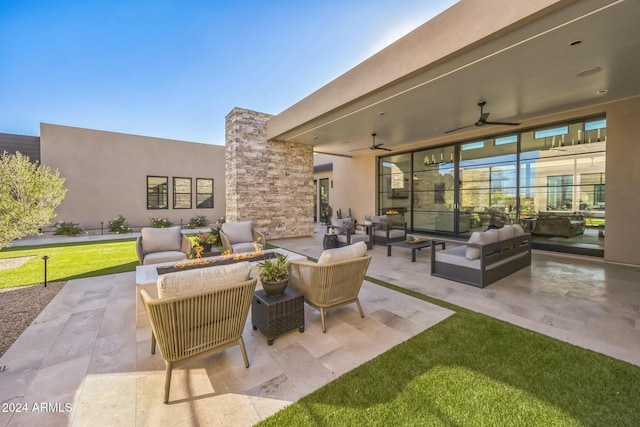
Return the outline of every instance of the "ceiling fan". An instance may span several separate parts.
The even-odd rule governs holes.
[[[496,125],[517,126],[521,123],[509,122],[496,122],[487,120],[490,113],[485,113],[482,108],[486,105],[486,101],[482,101],[477,104],[480,108],[480,116],[477,122],[473,124],[457,128],[444,132],[445,134],[457,131],[463,129],[471,127],[479,127],[487,125]]]
[[[371,150],[376,150],[393,151],[390,149],[381,147],[385,144],[383,143],[376,144],[375,141],[376,133],[372,133],[372,144],[370,147],[351,150],[350,151],[350,152],[364,150],[368,149]]]

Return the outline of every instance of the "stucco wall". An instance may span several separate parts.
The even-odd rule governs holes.
[[[311,146],[284,142],[266,140],[266,124],[271,115],[239,108],[235,108],[226,116],[226,148],[227,222],[252,221],[255,228],[265,233],[267,239],[307,236],[313,235],[313,152]]]
[[[43,123],[41,127],[41,151],[42,163],[54,169],[59,169],[62,176],[66,179],[65,186],[68,191],[65,199],[57,210],[57,216],[53,221],[74,221],[84,228],[100,228],[100,223],[104,221],[105,229],[109,221],[122,214],[132,226],[146,226],[150,224],[150,217],[166,217],[179,226],[181,219],[185,224],[195,215],[205,215],[210,222],[214,222],[226,212],[224,165],[224,146],[218,146],[63,126]],[[165,176],[169,177],[169,209],[148,210],[146,202],[147,180],[148,175]],[[173,209],[172,177],[192,178],[192,209]],[[214,209],[195,209],[196,178],[214,178]]]

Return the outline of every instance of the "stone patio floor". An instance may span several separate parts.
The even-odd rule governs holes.
[[[70,281],[0,360],[0,365],[8,368],[0,374],[1,426],[89,425],[93,426],[202,425],[252,425],[343,374],[451,315],[450,311],[365,281],[360,297],[366,318],[360,319],[354,304],[328,313],[326,335],[321,332],[319,312],[305,305],[305,333],[295,329],[276,338],[272,347],[260,331],[252,331],[250,313],[244,335],[251,366],[245,369],[238,347],[174,370],[169,405],[162,404],[164,384],[164,363],[158,354],[150,355],[150,330],[147,324],[135,325],[135,272]],[[368,253],[373,256],[368,275],[541,333],[640,366],[640,268],[605,263],[597,259],[534,251],[532,266],[481,289],[429,276],[429,248],[418,252],[417,262],[410,263],[410,251],[396,248],[391,257],[386,257],[386,247],[377,246]],[[317,258],[322,250],[322,233],[312,237],[280,240],[271,242],[284,248]]]

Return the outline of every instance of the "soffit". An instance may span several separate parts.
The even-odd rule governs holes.
[[[490,112],[489,120],[521,122],[524,127],[529,119],[572,109],[640,95],[637,77],[640,73],[640,27],[636,22],[640,14],[640,2],[629,0],[623,1],[581,0],[491,39],[386,87],[370,93],[329,113],[280,134],[276,139],[312,145],[316,151],[344,155],[371,154],[370,150],[358,150],[372,145],[371,133],[377,133],[376,142],[394,151],[418,142],[441,141],[445,131],[475,123],[480,112],[476,102],[487,101],[485,112]],[[515,128],[503,126],[488,126],[481,129],[485,133],[507,132]],[[600,72],[582,77],[576,76],[580,71],[599,66]],[[467,134],[466,130],[446,135],[452,139],[463,139]],[[574,40],[581,40],[581,44],[570,46]],[[478,128],[473,127],[468,131],[477,133]],[[605,95],[596,93],[607,89]]]

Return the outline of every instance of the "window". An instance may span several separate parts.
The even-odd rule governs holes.
[[[213,208],[214,206],[213,198],[214,194],[213,185],[214,182],[213,179],[196,178],[196,207],[201,209],[204,208]]]
[[[168,177],[148,176],[147,179],[147,209],[168,209]]]
[[[573,175],[561,175],[559,176],[547,176],[547,209],[552,211],[559,210],[573,210]]]
[[[185,178],[173,177],[173,205],[174,209],[191,209],[192,205],[191,194],[191,186],[192,182],[191,178]]]

